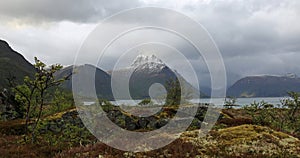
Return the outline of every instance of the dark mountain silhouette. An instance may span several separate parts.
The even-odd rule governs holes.
[[[111,78],[109,74],[99,68],[96,67],[91,65],[85,64],[87,65],[75,66],[76,67],[70,66],[65,68],[58,72],[57,72],[56,76],[57,78],[61,78],[65,76],[67,76],[72,73],[73,77],[80,77],[80,81],[85,79],[81,77],[86,77],[90,75],[91,73],[95,72],[95,85],[96,91],[98,98],[107,99],[112,101],[113,97],[111,89]],[[71,79],[64,82],[62,86],[66,89],[68,90],[72,90],[72,77]],[[82,96],[84,96],[89,93],[92,88],[93,87],[84,87],[84,89],[80,90],[79,90]],[[77,87],[81,87],[83,85],[81,85]]]
[[[238,81],[228,89],[227,94],[228,96],[243,97],[278,97],[287,96],[287,92],[290,91],[300,92],[300,77],[299,79],[296,75],[290,74],[289,75],[283,76],[272,76],[268,75],[258,76],[251,76],[243,78]]]
[[[18,83],[22,83],[25,76],[31,76],[35,73],[35,69],[33,65],[26,60],[22,55],[12,49],[6,41],[0,40],[0,88],[6,88],[8,87],[8,83],[7,79],[10,78],[15,77],[15,81]]]

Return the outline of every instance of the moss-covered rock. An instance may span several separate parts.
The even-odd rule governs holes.
[[[258,126],[252,125],[243,125],[239,126],[222,129],[217,131],[213,131],[210,135],[204,138],[200,138],[195,135],[198,134],[194,131],[188,132],[181,138],[192,143],[199,148],[201,154],[208,154],[209,156],[226,157],[300,157],[300,141],[296,138],[284,133],[275,131],[267,127]]]
[[[101,143],[98,143],[90,146],[71,149],[63,152],[58,157],[72,157],[79,155],[85,157],[82,153],[89,153],[88,157],[96,157],[100,155],[104,157],[138,157],[142,158],[155,157],[208,157],[206,158],[215,157],[244,157],[248,158],[257,157],[261,158],[276,157],[300,157],[300,141],[296,138],[284,133],[275,131],[267,127],[248,125],[243,125],[241,126],[231,127],[219,130],[213,131],[208,135],[203,137],[198,137],[201,131],[197,130],[184,132],[180,137],[180,138],[163,148],[152,151],[136,153],[130,152],[119,151]],[[155,138],[156,141],[160,137],[174,137],[177,135],[166,135],[162,134]],[[153,138],[149,138],[149,141],[154,141]]]

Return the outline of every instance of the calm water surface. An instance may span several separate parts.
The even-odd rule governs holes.
[[[259,102],[264,101],[271,104],[275,105],[280,104],[280,101],[284,99],[286,99],[286,97],[275,97],[273,98],[237,98],[236,103],[242,107],[248,105],[249,105],[255,101],[255,102]],[[189,101],[192,103],[211,103],[217,106],[222,106],[222,103],[223,105],[225,99],[223,98],[213,98],[211,99],[194,99]],[[137,105],[141,100],[121,100],[117,101],[112,101],[113,104],[118,105]]]

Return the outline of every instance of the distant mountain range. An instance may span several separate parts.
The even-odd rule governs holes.
[[[94,66],[87,64],[79,66],[71,66],[67,67],[56,73],[56,77],[58,78],[62,78],[72,73],[76,78],[76,75],[80,77],[84,77],[88,76],[93,73],[95,73],[95,87],[97,95],[100,99],[101,98],[110,100],[114,98],[113,97],[111,89],[111,77],[109,74],[102,70]],[[71,91],[72,89],[72,79],[65,81],[62,86],[64,88]],[[84,87],[86,88],[79,90],[81,91],[81,95],[84,96],[84,94],[88,94],[90,92],[86,91],[92,89],[91,87]],[[82,75],[77,75],[80,74]],[[80,78],[83,79],[85,78]],[[82,86],[77,86],[80,87]]]
[[[229,88],[227,92],[227,96],[244,97],[276,97],[287,96],[287,92],[291,91],[300,92],[300,78],[298,77],[294,74],[287,74],[289,75],[281,76],[264,75],[258,76],[251,76],[243,78],[238,81]]]
[[[92,69],[96,70],[96,75],[95,79],[96,91],[99,98],[110,99],[130,99],[129,97],[136,99],[140,99],[149,98],[149,90],[151,86],[155,83],[159,83],[165,87],[168,80],[175,80],[179,77],[182,82],[186,88],[191,89],[195,95],[201,95],[201,97],[207,96],[202,93],[196,92],[197,90],[190,85],[185,79],[175,72],[173,71],[159,59],[154,55],[150,56],[140,55],[136,57],[136,58],[129,67],[126,67],[122,69],[106,72],[98,68],[89,65],[75,66],[75,75],[79,73],[87,73],[92,72]],[[127,84],[125,79],[129,79],[129,90],[130,94],[129,96],[123,95],[118,95],[119,98],[113,98],[117,96],[112,96],[111,81],[112,79],[114,84],[119,85],[118,89],[118,93],[125,94],[128,92],[123,83]],[[74,71],[72,66],[68,67],[57,73],[57,77],[62,77]],[[71,91],[72,85],[71,81],[67,81],[63,86]]]
[[[113,72],[106,72],[98,68],[91,65],[74,66],[76,70],[71,66],[65,68],[56,74],[58,77],[62,77],[74,71],[77,73],[87,73],[92,70],[96,70],[96,91],[99,97],[107,99],[113,99],[111,84],[112,74],[118,79],[122,79],[127,77],[131,74],[129,82],[129,88],[132,99],[140,99],[149,97],[149,88],[154,83],[158,83],[165,85],[167,80],[179,78],[184,84],[184,86],[193,91],[197,91],[181,75],[170,69],[170,68],[154,55],[150,56],[138,55],[130,66],[124,68]],[[289,75],[281,76],[268,75],[252,76],[246,77],[239,80],[227,89],[227,96],[244,97],[277,97],[286,96],[288,91],[300,92],[300,78],[293,74],[287,74]],[[15,77],[17,83],[22,83],[25,76],[33,76],[36,70],[33,65],[26,60],[22,55],[12,49],[7,42],[0,40],[0,89],[4,88],[8,88],[7,78]],[[210,94],[210,88],[201,88],[201,92],[197,92],[203,97],[206,96],[203,92]],[[70,80],[64,83],[63,87],[69,90],[72,90],[72,83]],[[83,91],[82,93],[87,93]]]
[[[110,73],[114,75],[116,79],[126,78],[130,78],[129,82],[129,86],[131,97],[135,99],[148,98],[149,96],[149,89],[153,84],[158,83],[166,87],[166,83],[171,80],[179,80],[183,87],[187,89],[192,93],[192,97],[200,96],[203,97],[208,97],[205,94],[200,92],[189,83],[179,74],[175,70],[171,70],[167,65],[154,55],[149,56],[143,55],[138,55],[135,59],[130,66],[120,70],[110,71]]]
[[[35,69],[33,65],[26,60],[22,55],[12,49],[6,41],[0,40],[0,88],[8,88],[8,85],[7,78],[10,78],[15,77],[15,81],[18,83],[22,83],[25,76],[31,76],[35,73]]]

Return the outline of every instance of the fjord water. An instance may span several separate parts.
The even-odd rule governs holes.
[[[236,104],[239,105],[241,106],[239,107],[245,107],[243,106],[249,105],[252,103],[257,102],[261,102],[263,101],[270,104],[277,105],[282,103],[280,101],[287,98],[288,97],[270,97],[268,98],[237,98],[236,100]],[[192,103],[220,103],[224,102],[225,99],[223,98],[214,98],[210,99],[208,98],[204,98],[202,99],[193,99],[189,101]],[[113,101],[112,102],[113,104],[118,105],[132,105],[133,102],[129,100],[118,100],[117,102]],[[136,105],[142,100],[135,100],[133,101],[137,104]],[[215,106],[223,106],[220,104],[215,104]]]
[[[241,106],[242,107],[249,105],[252,103],[257,102],[261,102],[263,101],[270,104],[275,105],[281,104],[281,102],[280,101],[287,98],[288,97],[269,97],[267,98],[236,98],[236,104]],[[210,99],[204,98],[205,99],[201,99],[191,100],[192,103],[204,103],[217,102],[221,102],[225,100],[224,98],[214,98]],[[221,105],[215,105],[218,106],[223,106]]]

